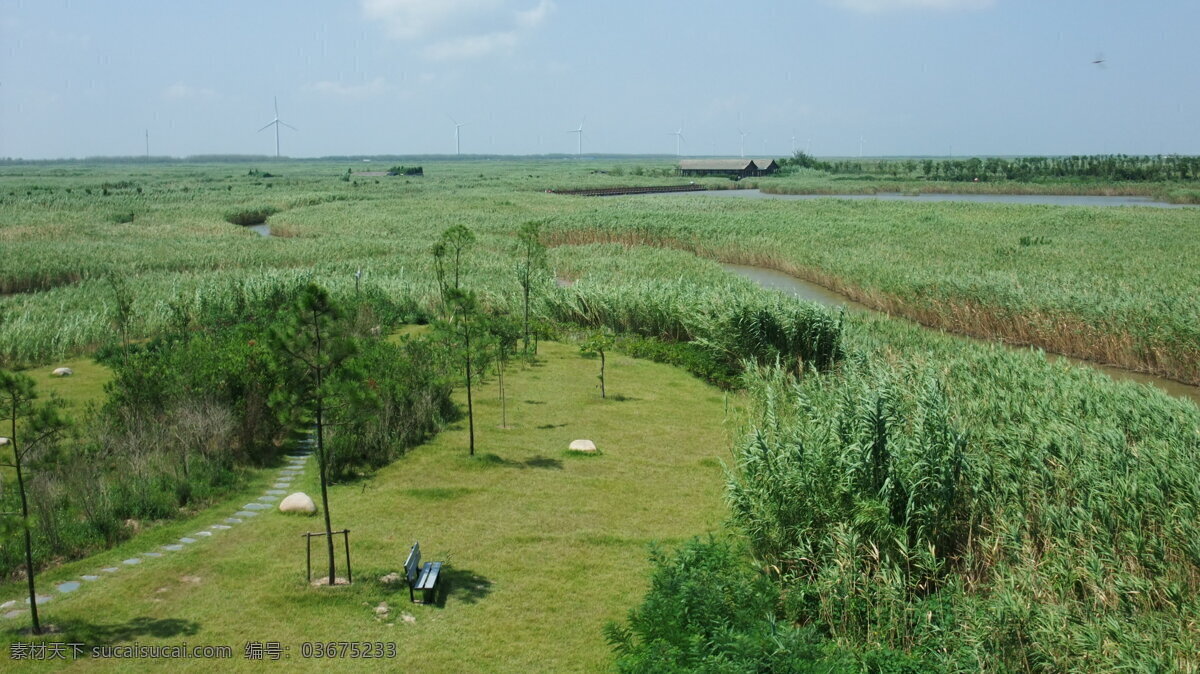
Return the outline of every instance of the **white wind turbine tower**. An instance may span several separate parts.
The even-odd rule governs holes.
[[[738,131],[740,138],[740,157],[745,158],[744,145],[745,138],[748,134],[742,130],[739,125]]]
[[[686,142],[683,132],[683,121],[681,120],[680,127],[674,132],[670,132],[666,135],[674,135],[676,138],[676,157],[681,156],[681,150],[680,146],[681,142]]]
[[[859,158],[863,158],[863,147],[865,142],[865,138],[864,137],[860,135],[860,137],[859,141],[860,145]]]
[[[460,134],[460,128],[466,124],[459,123],[451,116],[447,112],[447,117],[449,117],[455,126],[456,155],[461,155]]]
[[[796,153],[796,136],[793,130],[791,137],[791,152],[794,157]]]
[[[272,126],[275,126],[276,152],[277,160],[280,156],[280,144],[279,129],[280,125],[288,127],[294,131],[298,131],[296,128],[280,120],[278,112],[277,97],[274,97],[274,104],[275,116],[273,120],[258,130],[260,132]]]
[[[586,116],[584,116],[577,129],[567,131],[567,133],[573,133],[578,134],[577,139],[577,158],[581,158],[582,145],[583,125],[586,120]]]

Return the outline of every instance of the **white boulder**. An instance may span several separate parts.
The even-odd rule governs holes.
[[[0,446],[5,446],[9,444],[10,443],[10,439],[6,437],[0,437]]]
[[[316,512],[316,507],[314,501],[306,494],[302,492],[296,492],[286,497],[279,505],[279,510],[286,513],[291,512],[309,514]]]
[[[596,445],[591,440],[585,439],[578,439],[571,442],[568,449],[571,451],[593,453],[597,451]]]
[[[70,376],[74,374],[72,369],[67,367],[60,367],[53,370],[52,374],[55,376],[62,377]]]

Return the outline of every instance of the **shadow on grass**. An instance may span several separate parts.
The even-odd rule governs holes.
[[[639,401],[642,399],[637,397],[627,396],[619,393],[617,394],[608,395],[608,399],[618,402],[628,402]]]
[[[535,427],[540,430],[549,430],[564,427],[568,425],[565,423],[558,424],[546,424]]]
[[[563,464],[560,460],[542,456],[539,455],[526,460],[523,465],[530,468],[535,468],[561,470],[563,469]]]
[[[522,401],[526,404],[533,405],[543,405],[547,403],[544,401],[532,400],[526,400]]]
[[[465,604],[476,604],[485,598],[491,593],[493,584],[491,580],[469,569],[447,567],[442,570],[438,593],[433,604],[440,608],[444,608],[447,602],[451,600]]]
[[[83,643],[90,647],[133,641],[142,637],[166,638],[196,635],[199,631],[199,623],[191,620],[173,618],[159,619],[142,616],[118,623],[96,623],[79,620],[55,620],[51,622],[58,628],[58,632],[36,636],[22,635],[25,640],[42,638],[50,641]],[[14,629],[5,632],[19,633]]]
[[[532,468],[561,470],[563,466],[562,462],[556,459],[539,455],[523,461],[518,461],[502,457],[494,453],[477,454],[474,459],[480,467],[503,467],[521,469]]]

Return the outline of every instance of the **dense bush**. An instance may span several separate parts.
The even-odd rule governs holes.
[[[278,212],[277,208],[270,206],[260,206],[258,207],[249,207],[232,210],[225,213],[224,218],[229,223],[242,226],[257,225],[266,222],[268,217]]]
[[[424,341],[408,340],[399,346],[381,341],[368,341],[360,345],[354,366],[361,371],[371,392],[369,414],[348,414],[345,409],[333,415],[328,442],[331,449],[330,477],[335,480],[345,479],[360,471],[368,471],[394,461],[408,448],[419,444],[435,433],[445,421],[455,418],[457,411],[450,397],[451,387],[436,365],[439,351]]]
[[[250,468],[272,464],[293,432],[307,429],[291,427],[269,403],[272,392],[280,389],[285,371],[270,349],[267,334],[294,302],[299,284],[234,284],[218,295],[197,295],[191,302],[180,298],[172,303],[168,330],[150,341],[127,348],[112,344],[98,351],[97,358],[113,370],[105,404],[88,415],[61,461],[41,468],[30,487],[37,520],[33,547],[36,566],[95,552],[131,536],[148,522],[174,518],[207,505],[239,485]],[[369,285],[358,295],[360,302],[347,320],[360,345],[358,366],[369,372],[370,408],[337,427],[333,438],[335,478],[384,465],[431,434],[456,413],[432,347],[420,341],[397,346],[381,340],[397,321],[424,318],[411,299],[393,300]],[[0,546],[0,576],[11,574],[23,562],[21,546]],[[0,495],[0,511],[19,510],[14,489]]]
[[[843,357],[841,315],[818,305],[776,295],[741,291],[726,287],[715,288],[682,282],[648,281],[637,283],[581,283],[545,296],[542,311],[552,319],[586,327],[604,327],[618,333],[642,336],[668,342],[691,343],[710,352],[711,365],[696,363],[702,370],[716,373],[740,370],[743,360],[763,365],[781,363],[790,371],[797,372],[809,366],[823,370],[829,368]],[[687,358],[695,362],[699,358],[694,351]]]

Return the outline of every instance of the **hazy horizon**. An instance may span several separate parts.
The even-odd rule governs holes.
[[[365,0],[337,5],[313,2],[166,4],[146,0],[113,2],[0,0],[0,157],[32,160],[143,156],[148,132],[153,157],[275,154],[271,103],[277,96],[281,121],[280,154],[292,158],[455,155],[454,120],[458,120],[463,155],[574,155],[578,144],[573,130],[584,122],[583,155],[673,156],[681,123],[683,156],[740,156],[757,156],[784,156],[799,148],[822,157],[905,157],[1200,153],[1200,92],[1192,83],[1199,57],[1192,46],[1200,5],[1174,0],[1144,6],[1002,0],[823,0],[743,6],[707,1],[686,3],[575,3],[547,0]]]

